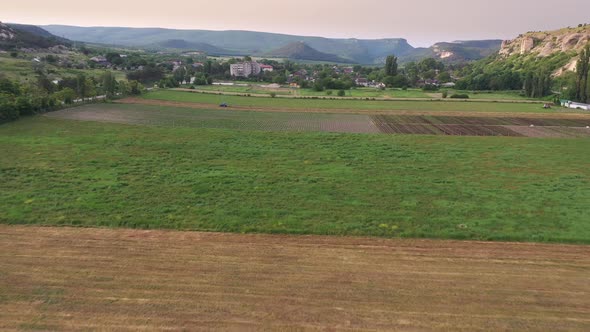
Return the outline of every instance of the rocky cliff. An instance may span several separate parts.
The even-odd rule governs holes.
[[[504,57],[508,57],[516,55],[535,55],[538,57],[547,57],[559,53],[572,53],[571,60],[564,66],[555,71],[554,75],[558,76],[567,71],[572,71],[576,69],[577,55],[581,49],[590,43],[590,23],[573,28],[566,28],[554,31],[536,32],[529,32],[518,37],[516,39],[503,41],[499,54]]]
[[[7,25],[1,22],[0,23],[0,40],[13,40],[16,36],[16,34],[14,30]]]

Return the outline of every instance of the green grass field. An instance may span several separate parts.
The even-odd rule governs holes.
[[[34,71],[33,66],[30,60],[18,59],[13,58],[3,54],[0,58],[0,74],[10,79],[21,81],[27,80],[29,76],[30,77],[34,77]]]
[[[272,92],[278,95],[289,96],[309,96],[336,97],[339,90],[316,91],[312,89],[267,88],[259,86],[267,84],[256,84],[248,83],[250,86],[222,86],[218,85],[196,86],[196,91],[221,92],[227,93],[256,94],[261,94],[268,95]],[[410,89],[406,90],[398,89],[391,89],[381,90],[374,88],[354,88],[356,89],[346,90],[346,97],[367,98],[431,98],[433,97],[419,89]],[[330,91],[331,95],[327,94]]]
[[[555,111],[576,113],[576,110],[556,109],[543,109],[541,104],[516,103],[461,101],[383,101],[361,100],[329,99],[304,99],[253,97],[221,95],[165,90],[159,90],[145,94],[142,98],[159,100],[217,104],[225,102],[233,106],[276,108],[350,109],[365,110],[397,110],[420,111],[455,111],[478,112],[514,112],[537,113],[557,113]]]
[[[396,89],[391,89],[381,90],[374,88],[354,88],[356,89],[346,90],[346,97],[368,98],[432,98],[420,89],[410,89],[406,90]],[[312,89],[302,89],[297,91],[299,96],[328,96],[326,91],[319,92]],[[338,90],[332,90],[332,96],[337,96]]]
[[[519,101],[540,101],[539,99],[529,98],[521,95],[519,91],[466,91],[442,88],[438,91],[430,92],[425,92],[420,89],[409,89],[405,90],[399,89],[391,89],[381,90],[374,88],[354,88],[356,89],[346,90],[346,97],[367,98],[423,98],[427,99],[436,98],[442,98],[442,91],[447,90],[449,96],[456,93],[464,94],[468,94],[471,100]],[[248,84],[248,86],[222,86],[218,85],[196,86],[197,91],[219,92],[249,94],[263,94],[268,95],[272,92],[278,95],[291,96],[306,96],[333,97],[337,96],[338,90],[330,90],[332,94],[328,95],[327,91],[315,91],[312,89],[291,89],[287,88],[271,89],[259,86],[264,84],[254,84],[250,82],[243,82],[240,84]]]
[[[501,100],[511,100],[534,101],[539,101],[539,99],[529,98],[521,95],[519,91],[471,91],[453,90],[448,90],[449,96],[455,93],[462,94],[468,94],[471,99],[477,100],[482,99],[503,101]]]
[[[182,229],[218,231],[311,234],[365,235],[392,237],[423,237],[492,240],[512,240],[590,243],[590,159],[587,139],[540,139],[481,137],[392,136],[386,135],[270,132],[217,129],[155,127],[66,120],[35,116],[0,126],[0,223]]]

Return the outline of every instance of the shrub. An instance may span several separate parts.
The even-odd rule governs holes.
[[[427,84],[421,89],[424,91],[436,91],[438,90],[438,86],[433,84]]]
[[[326,90],[326,94],[329,96],[333,94],[333,91],[332,90],[328,90],[327,92]]]
[[[465,94],[454,94],[450,96],[450,98],[457,99],[469,99],[469,95]]]
[[[338,96],[343,97],[345,96],[345,91],[343,90],[339,90],[338,92]]]
[[[271,92],[270,95],[271,98],[275,98],[276,97],[276,93],[275,92]]]
[[[444,99],[448,97],[448,92],[449,91],[445,90],[443,91],[442,92],[442,98]]]

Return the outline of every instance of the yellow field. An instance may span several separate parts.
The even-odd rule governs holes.
[[[0,330],[205,330],[213,328],[240,330],[500,330],[579,331],[590,330],[590,247],[583,246],[384,239],[224,234],[211,233],[0,226]]]

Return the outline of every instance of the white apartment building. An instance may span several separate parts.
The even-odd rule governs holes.
[[[230,72],[232,76],[239,77],[248,77],[252,75],[258,75],[261,71],[261,65],[256,62],[243,62],[245,63],[231,64],[230,67]]]

